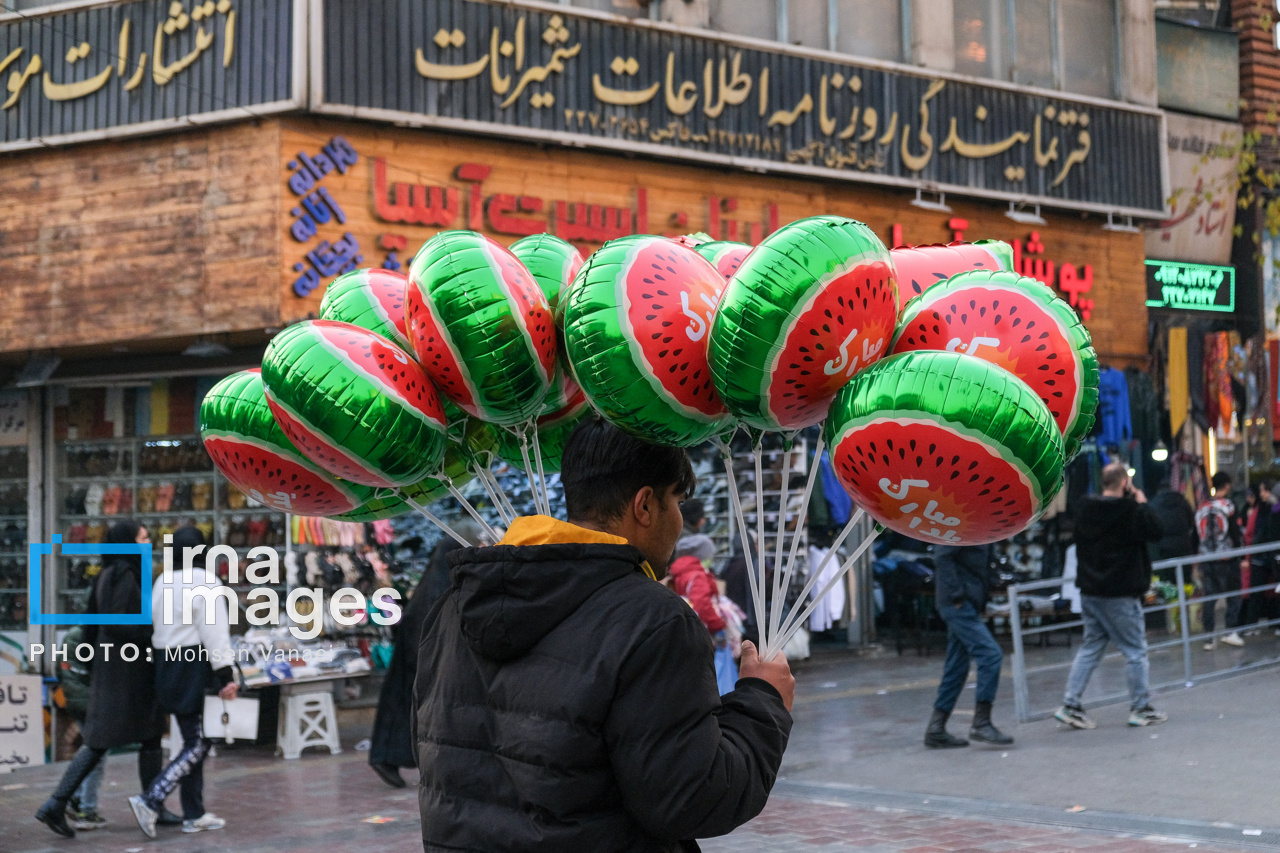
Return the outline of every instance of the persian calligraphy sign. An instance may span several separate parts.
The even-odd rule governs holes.
[[[237,120],[254,115],[298,108],[305,100],[304,0],[138,0],[130,2],[53,12],[0,14],[0,80],[7,81],[0,93],[0,151],[90,140],[133,133],[147,133],[192,123]]]
[[[24,767],[44,764],[44,734],[42,681],[39,675],[0,675],[0,774]]]
[[[571,242],[585,256],[607,241],[629,234],[679,235],[702,230],[717,239],[755,244],[787,223],[816,214],[847,216],[866,223],[888,246],[913,245],[990,238],[1011,244],[1015,269],[1055,289],[1081,314],[1099,351],[1116,364],[1144,364],[1148,358],[1142,233],[1100,229],[1097,218],[1045,210],[1043,225],[1029,226],[1011,221],[999,205],[948,195],[949,213],[913,206],[904,190],[857,183],[706,168],[699,164],[622,158],[608,151],[521,143],[498,137],[473,137],[460,146],[457,133],[298,117],[282,128],[277,171],[280,322],[285,323],[315,315],[328,284],[349,265],[406,271],[420,246],[443,229],[474,229],[505,245],[530,234],[548,232]]]
[[[544,140],[753,169],[909,186],[1070,208],[1164,218],[1166,199],[1162,115],[1156,110],[884,64],[869,64],[841,56],[575,11],[548,4],[515,5],[463,0],[317,0],[312,9],[312,110],[334,114]]]
[[[1236,169],[1241,149],[1241,128],[1239,124],[1170,113],[1166,117],[1169,170],[1172,187],[1169,217],[1146,231],[1147,255],[1153,258],[1225,265],[1230,261],[1236,205],[1237,182]]]

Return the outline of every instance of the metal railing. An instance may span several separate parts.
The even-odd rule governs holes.
[[[1151,570],[1157,574],[1173,571],[1177,594],[1176,601],[1142,608],[1145,620],[1146,614],[1178,610],[1179,637],[1148,645],[1148,653],[1182,646],[1183,673],[1181,678],[1150,684],[1151,692],[1242,674],[1259,668],[1280,664],[1280,656],[1267,657],[1228,668],[1197,673],[1193,669],[1192,644],[1232,633],[1246,626],[1226,627],[1210,632],[1191,634],[1190,609],[1194,604],[1217,607],[1217,601],[1277,589],[1276,581],[1229,592],[1196,597],[1192,602],[1186,596],[1186,567],[1280,551],[1280,542],[1204,555],[1194,555],[1154,562]],[[1024,641],[1027,636],[1043,636],[1056,631],[1069,631],[1083,626],[1083,619],[1024,628],[1020,605],[1028,592],[1062,586],[1074,580],[1059,577],[1011,585],[1008,589],[1010,612],[1008,617],[1013,646],[1012,676],[1014,685],[1015,709],[1019,723],[1050,718],[1060,704],[1047,709],[1031,709]],[[1087,702],[1089,708],[1128,700],[1128,693],[1115,693]],[[1059,669],[1069,669],[1074,661],[1070,660],[1036,666],[1037,674]],[[1280,624],[1280,619],[1269,619],[1246,627],[1261,628]],[[1121,656],[1119,652],[1110,652],[1102,660],[1114,659]],[[1058,698],[1065,683],[1065,675],[1059,688]]]

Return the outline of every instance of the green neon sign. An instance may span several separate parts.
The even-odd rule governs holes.
[[[1147,307],[1161,309],[1222,312],[1227,313],[1235,311],[1235,271],[1233,267],[1155,260],[1145,260],[1147,279]]]

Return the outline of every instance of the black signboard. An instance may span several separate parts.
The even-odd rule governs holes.
[[[698,160],[722,165],[932,188],[972,195],[1131,215],[1160,216],[1165,210],[1161,116],[1154,110],[931,73],[902,66],[862,64],[851,58],[578,12],[543,4],[533,7],[465,0],[320,0],[319,41],[312,46],[313,76],[320,85],[311,107],[317,111]]]
[[[1147,297],[1146,304],[1149,308],[1219,312],[1227,313],[1235,311],[1235,271],[1233,267],[1171,261],[1146,260]]]
[[[139,0],[132,2],[41,14],[19,13],[0,15],[0,79],[7,83],[0,91],[0,151],[164,129],[197,121],[229,120],[301,106],[305,82],[302,62],[302,0]]]

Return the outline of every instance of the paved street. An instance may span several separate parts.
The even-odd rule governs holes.
[[[1051,720],[1014,727],[1010,701],[998,705],[997,722],[1014,732],[1019,742],[1010,750],[979,748],[939,753],[924,750],[919,742],[941,659],[937,650],[929,656],[882,654],[873,656],[821,653],[800,670],[795,731],[774,796],[764,814],[729,837],[703,842],[711,853],[890,851],[1126,851],[1142,853],[1177,850],[1218,851],[1280,848],[1280,819],[1273,815],[1280,796],[1274,735],[1275,708],[1280,704],[1280,671],[1272,669],[1158,696],[1158,705],[1170,712],[1170,723],[1149,729],[1129,729],[1122,705],[1098,709],[1099,728],[1090,732],[1067,731]],[[224,749],[207,764],[207,805],[230,821],[224,831],[187,836],[169,829],[158,843],[174,851],[312,851],[325,848],[419,851],[414,790],[387,789],[364,765],[366,756],[352,748],[371,725],[371,709],[343,711],[344,753],[333,757],[313,749],[297,761],[281,761],[264,749]],[[123,853],[148,845],[133,821],[125,799],[137,784],[132,756],[113,757],[101,800],[110,827],[64,842],[30,818],[61,772],[61,766],[38,768],[0,777],[0,853],[31,853],[69,849]],[[1064,649],[1034,651],[1042,664],[1070,654]],[[967,726],[967,717],[958,714],[952,726]]]

